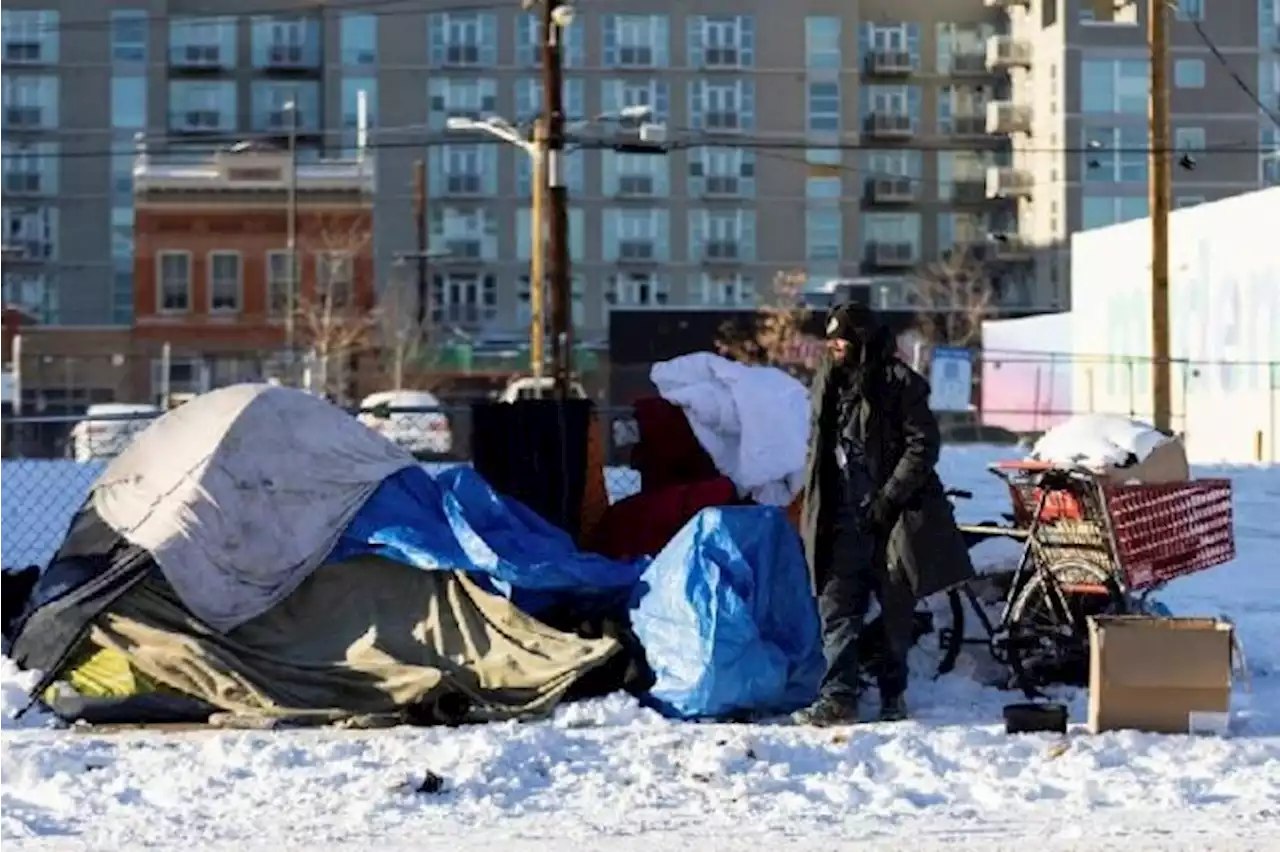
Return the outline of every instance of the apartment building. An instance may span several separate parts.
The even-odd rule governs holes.
[[[1005,10],[1004,36],[991,44],[992,59],[1009,69],[1009,97],[989,105],[988,128],[1012,141],[1012,165],[993,170],[988,185],[989,193],[1018,199],[1019,234],[1024,242],[1051,248],[1037,268],[1036,291],[1055,304],[1068,305],[1069,257],[1064,248],[1073,232],[1148,216],[1149,80],[1146,4],[1119,7],[1113,20],[1096,20],[1089,0],[988,0]],[[1274,120],[1260,111],[1255,95],[1273,115],[1280,114],[1280,5],[1274,0],[1181,0],[1169,19],[1172,144],[1177,150],[1173,172],[1173,206],[1183,207],[1280,184],[1280,140]],[[1230,71],[1215,56],[1201,33],[1219,50]]]

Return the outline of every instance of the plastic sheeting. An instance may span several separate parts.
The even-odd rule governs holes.
[[[459,466],[442,471],[435,478],[419,467],[405,469],[384,480],[345,529],[329,558],[337,562],[359,554],[371,553],[422,569],[460,571],[478,576],[491,590],[512,600],[520,609],[534,616],[568,601],[583,610],[624,604],[649,560],[619,562],[578,550],[571,537],[516,500],[501,496],[471,468]]]
[[[770,506],[705,508],[687,524],[645,570],[632,597],[631,622],[656,678],[648,699],[664,715],[683,719],[784,713],[806,705],[816,697],[825,666],[821,648],[819,618],[799,537],[782,510]]]

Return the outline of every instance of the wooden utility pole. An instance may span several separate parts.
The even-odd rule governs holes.
[[[571,289],[566,177],[564,172],[565,120],[563,101],[562,36],[558,0],[542,0],[542,49],[544,114],[547,136],[546,159],[546,175],[548,186],[548,227],[551,303],[551,332],[553,371],[557,398],[568,399],[570,385],[572,344]]]
[[[1150,53],[1150,99],[1149,210],[1152,226],[1151,293],[1152,353],[1152,391],[1153,425],[1159,430],[1170,431],[1172,402],[1169,275],[1169,216],[1171,204],[1171,166],[1168,69],[1168,10],[1166,0],[1148,0],[1148,37]]]
[[[427,315],[428,289],[427,201],[427,172],[425,162],[419,158],[414,165],[414,207],[417,253],[417,321],[420,327],[425,325]]]
[[[536,379],[543,377],[544,355],[544,342],[546,330],[544,297],[546,290],[546,273],[544,259],[547,237],[545,217],[545,200],[547,192],[547,140],[546,123],[540,116],[535,123],[534,136],[534,151],[532,155],[531,261],[530,266],[530,363],[532,376]]]

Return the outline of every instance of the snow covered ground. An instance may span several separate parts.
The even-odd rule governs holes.
[[[1143,849],[1233,850],[1276,848],[1275,826],[1280,823],[1280,572],[1274,558],[1280,535],[1272,507],[1280,500],[1280,467],[1197,471],[1235,479],[1239,557],[1233,564],[1173,583],[1160,598],[1178,614],[1228,615],[1236,621],[1253,677],[1236,691],[1234,731],[1229,738],[1168,737],[1133,733],[1005,736],[999,710],[1011,698],[965,676],[975,662],[936,682],[920,677],[910,693],[915,719],[906,724],[826,731],[782,727],[670,723],[620,697],[563,708],[550,722],[446,729],[376,731],[97,733],[53,729],[48,719],[25,720],[17,731],[11,718],[28,677],[4,661],[0,837],[14,849],[348,849],[407,850],[427,847],[524,852],[546,849],[620,849],[829,850],[835,848],[1020,850]],[[940,469],[948,484],[973,490],[976,498],[957,510],[967,520],[997,517],[1006,495],[983,466],[1008,450],[948,448]],[[7,463],[3,480],[5,563],[16,516]],[[428,770],[445,780],[440,793],[416,792]],[[1076,724],[1084,719],[1083,695],[1066,693]]]

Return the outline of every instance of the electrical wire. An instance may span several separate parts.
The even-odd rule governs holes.
[[[1280,113],[1267,106],[1261,98],[1236,70],[1198,20],[1189,21],[1201,40],[1235,84],[1277,128],[1280,128]],[[1269,153],[1275,149],[1264,149]]]

